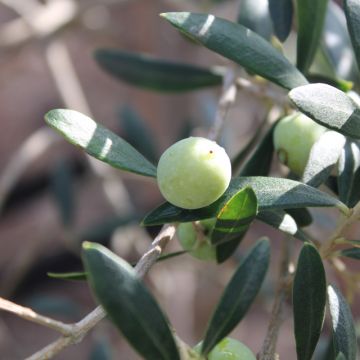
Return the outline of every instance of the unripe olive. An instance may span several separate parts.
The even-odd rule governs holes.
[[[178,226],[177,233],[180,244],[182,245],[183,249],[189,251],[189,254],[201,260],[206,260],[210,261],[216,259],[215,247],[211,245],[210,239],[211,233],[217,219],[208,219],[195,222],[182,223]]]
[[[196,209],[209,205],[218,199],[225,191],[230,183],[231,175],[231,163],[229,158],[224,149],[213,141],[200,137],[189,137],[174,144],[163,153],[159,161],[157,171],[157,178],[159,189],[166,200],[176,206],[187,209]]]
[[[225,338],[217,344],[208,355],[207,359],[210,360],[256,360],[256,358],[252,351],[245,345],[239,341],[231,338]],[[193,349],[199,353],[200,353],[201,349],[202,341]]]
[[[312,146],[326,130],[326,128],[318,124],[302,113],[294,113],[283,118],[279,121],[274,130],[273,137],[274,146],[280,161],[291,169],[297,175],[301,176],[307,163]]]

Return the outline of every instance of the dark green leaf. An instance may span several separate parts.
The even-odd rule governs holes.
[[[239,12],[237,22],[245,27],[250,29],[260,35],[267,40],[269,40],[272,34],[272,23],[270,17],[268,0],[258,0],[255,2],[252,0],[240,0]]]
[[[360,109],[358,109],[353,101],[343,92],[331,86],[324,84],[311,84],[299,87],[289,92],[289,96],[293,103],[304,113],[320,124],[324,126],[348,136],[356,138],[360,138]]]
[[[330,175],[340,156],[343,147],[344,147],[346,139],[342,134],[334,131],[327,131],[318,139],[312,147],[302,178],[303,182],[311,186],[316,187],[320,186]]]
[[[285,211],[288,213],[293,217],[299,227],[305,227],[311,224],[313,220],[311,215],[308,209],[304,208],[300,208],[296,209],[289,209]]]
[[[293,4],[292,0],[269,0],[269,8],[272,21],[275,33],[279,40],[283,42],[285,41],[290,33],[292,24],[293,16]]]
[[[254,192],[250,187],[246,187],[240,190],[228,200],[218,214],[214,228],[211,235],[211,242],[214,246],[231,240],[244,232],[254,219],[257,213],[257,200]]]
[[[199,14],[184,12],[178,13],[166,13],[161,15],[180,30],[210,49],[228,58],[241,65],[246,69],[263,77],[285,88],[289,89],[306,84],[307,81],[301,73],[283,56],[265,40],[255,33],[239,24],[233,23],[229,21],[206,14]]]
[[[262,211],[258,213],[257,218],[259,220],[285,233],[289,234],[302,241],[308,240],[307,236],[298,227],[294,219],[290,215],[285,212],[281,210],[272,210],[270,211]]]
[[[325,273],[321,257],[315,247],[308,243],[303,246],[299,257],[293,285],[293,302],[294,320],[296,347],[298,360],[310,360],[317,344],[323,324],[326,301],[326,282]]]
[[[215,217],[233,195],[244,187],[249,186],[253,189],[258,200],[259,210],[283,209],[313,207],[331,207],[335,206],[343,212],[349,211],[345,205],[335,198],[314,188],[299,182],[287,179],[266,177],[241,177],[237,178],[233,178],[228,189],[222,197],[212,204],[204,208],[193,210],[187,210],[165,203],[160,206],[147,215],[143,220],[143,225],[155,225],[172,222],[184,222],[193,221]]]
[[[354,81],[358,78],[358,72],[354,55],[347,27],[344,13],[341,7],[335,1],[329,1],[326,16],[323,36],[324,50],[330,61],[338,77],[341,78]]]
[[[357,347],[357,343],[355,329],[350,307],[338,288],[333,285],[328,285],[328,299],[332,322],[333,334],[333,339],[335,354],[343,353],[346,360],[356,360]]]
[[[150,129],[145,122],[132,107],[126,104],[119,112],[119,116],[121,120],[121,127],[124,134],[124,138],[135,148],[148,159],[153,162],[156,163],[158,160],[157,148],[154,140],[155,138]]]
[[[208,69],[196,66],[168,61],[158,59],[148,55],[131,53],[110,49],[100,49],[95,52],[95,58],[102,68],[111,74],[126,82],[136,86],[152,90],[170,92],[194,90],[200,88],[222,84],[223,72],[220,68],[216,69]]]
[[[340,255],[343,256],[355,259],[360,260],[360,248],[358,247],[353,247],[355,248],[350,248],[342,250],[341,249]]]
[[[47,123],[61,134],[69,142],[85,150],[88,154],[117,168],[127,171],[136,173],[145,176],[156,177],[156,167],[146,159],[135,149],[132,146],[112,132],[85,115],[73,110],[59,109],[49,111],[44,117]]]
[[[48,272],[47,275],[52,278],[64,280],[69,280],[82,281],[87,279],[87,273],[85,272],[74,272],[58,273]]]
[[[347,141],[342,151],[338,164],[338,175],[337,179],[339,194],[339,199],[350,207],[354,207],[360,199],[360,186],[358,185],[360,182],[360,146],[358,141],[347,140]]]
[[[257,242],[242,261],[227,286],[214,312],[207,329],[202,347],[202,354],[207,355],[215,345],[222,339],[231,332],[244,316],[253,302],[261,286],[268,268],[270,256],[270,248],[268,239],[263,239]]]
[[[348,30],[350,35],[352,44],[356,57],[359,70],[360,68],[360,4],[358,0],[344,0],[344,9],[346,17]]]
[[[242,168],[241,167],[240,176],[267,176],[270,171],[274,148],[273,141],[273,130],[277,123],[276,121],[267,132],[251,156],[246,162]]]
[[[211,244],[218,245],[216,248],[216,253],[218,262],[223,262],[232,254],[231,250],[235,251],[236,247],[238,246],[247,230],[257,214],[257,200],[254,191],[249,187],[245,187],[245,188],[236,193],[223,207],[218,214],[216,222],[211,235]],[[228,243],[232,242],[226,246],[219,246],[222,244]]]
[[[297,50],[297,66],[303,73],[307,72],[311,65],[318,47],[322,32],[328,0],[297,0],[297,19],[298,27]]]
[[[150,360],[180,360],[176,345],[167,321],[159,306],[156,301],[140,280],[131,266],[113,253],[101,245],[93,243],[85,242],[83,246],[82,258],[88,275],[89,282],[97,298],[114,324],[118,327],[129,342],[141,355]]]
[[[56,202],[57,203],[61,219],[64,226],[68,227],[72,225],[74,220],[74,204],[73,181],[72,176],[71,169],[67,163],[62,161],[56,165],[54,170],[52,174],[52,188]]]

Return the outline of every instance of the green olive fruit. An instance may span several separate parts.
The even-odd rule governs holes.
[[[163,153],[159,161],[157,169],[157,179],[159,188],[162,194],[167,201],[176,206],[187,209],[196,209],[209,205],[218,199],[225,191],[230,183],[231,175],[231,163],[229,158],[224,149],[213,141],[200,137],[189,137],[174,144]]]
[[[256,358],[252,351],[245,345],[239,341],[231,338],[225,338],[219,342],[212,350],[208,355],[207,359],[210,360],[256,360]],[[202,342],[195,346],[194,350],[200,354]]]
[[[217,219],[208,219],[195,222],[190,222],[182,223],[178,226],[177,231],[178,239],[184,250],[188,250],[189,254],[201,260],[216,260],[216,256],[215,247],[211,244],[210,239],[211,233]]]
[[[275,127],[273,137],[274,146],[280,161],[291,169],[297,175],[301,176],[304,170],[308,160],[312,146],[326,130],[326,128],[318,124],[304,114],[299,113],[295,113],[282,118]]]

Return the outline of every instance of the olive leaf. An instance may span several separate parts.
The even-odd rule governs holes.
[[[309,360],[311,359],[317,343],[319,339],[323,324],[325,312],[326,298],[326,283],[325,272],[321,258],[315,247],[309,243],[305,243],[301,251],[299,258],[293,284],[293,300],[294,328],[296,344],[296,348],[298,360]]]
[[[114,324],[118,327],[129,342],[141,355],[150,360],[180,360],[176,344],[167,320],[161,310],[155,299],[143,284],[136,274],[134,270],[129,264],[101,245],[94,243],[85,242],[83,245],[82,257],[87,274],[88,280],[95,295]]]
[[[342,150],[339,160],[338,165],[338,171],[337,182],[339,195],[339,199],[350,207],[354,207],[360,198],[360,187],[358,186],[360,179],[360,145],[359,141],[355,141],[348,139],[345,145]]]
[[[223,68],[213,68],[208,69],[197,66],[163,60],[146,54],[135,53],[131,53],[113,49],[100,49],[95,52],[95,58],[99,65],[106,71],[127,83],[146,89],[165,92],[177,92],[193,90],[210,86],[218,86],[222,84],[223,76],[225,72]]]
[[[337,287],[333,285],[328,285],[328,298],[333,330],[333,339],[335,354],[342,353],[347,360],[356,360],[357,344],[355,328],[350,308],[346,300]]]
[[[352,99],[343,92],[329,85],[318,83],[320,84],[311,84],[295,88],[288,93],[291,100],[299,109],[301,111],[310,117],[315,121],[328,128],[339,132],[346,136],[357,138],[360,138],[360,110],[356,105]]]
[[[247,70],[263,77],[287,89],[291,89],[308,83],[306,79],[297,68],[293,65],[268,42],[251,30],[243,26],[209,14],[200,14],[185,12],[174,12],[161,14],[168,21],[182,32],[206,47],[241,65]]]
[[[136,173],[145,176],[156,177],[156,167],[143,157],[140,153],[124,140],[111,131],[99,124],[89,117],[77,111],[64,109],[57,109],[49,111],[44,117],[47,123],[61,134],[69,142],[85,150],[88,154],[117,168],[127,171]]]
[[[253,246],[239,265],[233,276],[225,289],[208,325],[202,346],[201,353],[206,356],[218,342],[231,332],[244,316],[253,302],[262,284],[269,265],[270,255],[270,247],[268,239],[261,239]]]
[[[273,27],[276,35],[280,41],[284,42],[290,34],[293,17],[293,4],[292,0],[269,0],[269,9],[271,17],[273,23]]]
[[[188,210],[166,203],[163,204],[145,216],[142,222],[143,225],[155,225],[172,222],[182,222],[193,221],[216,217],[219,212],[230,198],[237,192],[246,186],[250,186],[256,195],[258,202],[259,211],[277,209],[288,209],[310,207],[336,207],[341,211],[346,213],[350,210],[344,204],[337,199],[308,185],[293,180],[278,178],[256,176],[252,177],[240,177],[232,179],[228,188],[224,194],[216,201],[212,204],[206,207],[194,210]]]
[[[302,181],[313,187],[317,187],[323,183],[330,175],[341,154],[341,152],[345,144],[346,140],[345,136],[335,131],[327,131],[318,139],[312,147],[309,156],[302,178]]]
[[[297,20],[298,26],[297,49],[297,66],[303,73],[307,72],[313,60],[318,47],[322,32],[326,11],[328,0],[297,0]]]
[[[246,187],[239,191],[227,201],[217,215],[216,222],[211,235],[211,243],[216,246],[216,257],[219,264],[229,258],[236,249],[249,228],[257,213],[258,208],[256,196],[251,187]]]

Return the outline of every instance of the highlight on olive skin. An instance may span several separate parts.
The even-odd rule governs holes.
[[[193,222],[188,222],[179,224],[177,231],[177,235],[180,243],[183,249],[188,251],[190,255],[200,260],[209,261],[216,260],[216,253],[215,248],[210,241],[211,233],[214,227],[216,220],[215,218],[210,219]]]
[[[276,126],[274,130],[273,137],[274,146],[280,162],[289,167],[289,169],[297,175],[301,176],[306,166],[310,153],[311,149],[314,144],[326,130],[326,128],[320,125],[305,115],[297,112],[281,119]]]
[[[226,337],[217,344],[208,355],[207,358],[209,360],[256,360],[254,353],[245,345],[241,342],[232,338]],[[201,341],[199,344],[194,347],[194,350],[200,354],[202,343]]]
[[[228,187],[231,179],[231,162],[225,150],[215,142],[205,138],[199,137],[189,137],[178,142],[169,147],[162,155],[159,161],[157,169],[157,180],[159,188],[162,194],[167,201],[176,206],[186,209],[195,209],[204,207],[209,205],[221,197]]]

